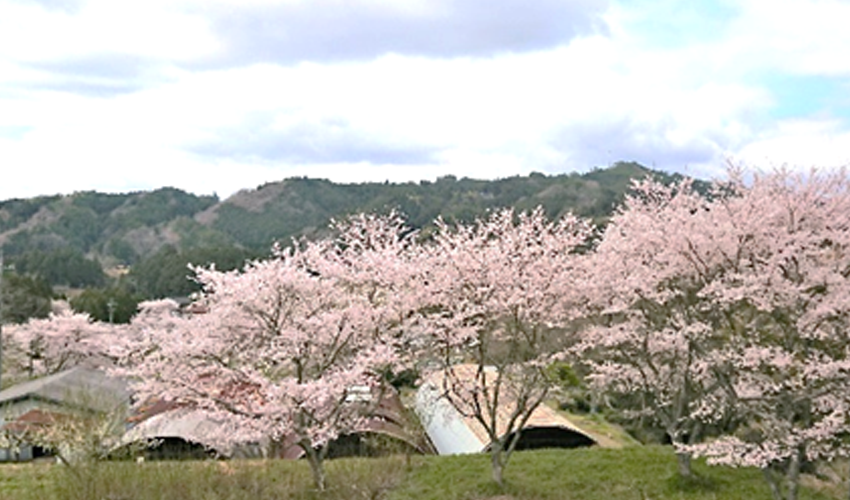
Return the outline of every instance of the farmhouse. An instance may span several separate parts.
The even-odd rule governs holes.
[[[130,393],[125,382],[108,376],[101,371],[88,368],[76,367],[55,374],[25,382],[0,391],[0,426],[6,434],[23,436],[28,429],[49,424],[63,415],[82,412],[93,413],[111,412],[129,402]],[[15,448],[0,448],[0,461],[19,460],[30,460],[44,455],[44,450],[27,443],[25,439]]]

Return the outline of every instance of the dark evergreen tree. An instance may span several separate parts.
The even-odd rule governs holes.
[[[81,294],[71,299],[70,304],[74,312],[85,313],[97,321],[113,323],[128,323],[137,311],[138,303],[142,300],[139,296],[133,293],[123,286],[117,286],[106,288],[92,288],[84,290]]]
[[[51,310],[51,300],[53,296],[53,290],[45,280],[6,271],[3,277],[3,286],[0,295],[2,302],[2,323],[23,323],[32,318],[44,318],[48,316]]]

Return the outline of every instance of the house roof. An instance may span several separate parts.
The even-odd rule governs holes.
[[[32,409],[14,420],[3,425],[3,429],[9,431],[16,433],[25,433],[29,431],[47,427],[64,419],[69,418],[67,414],[45,411],[38,409]]]
[[[87,409],[98,411],[107,411],[113,409],[115,405],[128,400],[130,395],[126,382],[118,378],[110,377],[100,370],[80,367],[76,367],[55,374],[21,383],[0,391],[0,407],[28,399],[38,400],[71,407],[83,407]]]
[[[452,454],[475,453],[486,450],[491,443],[486,429],[473,417],[464,415],[443,395],[444,379],[444,372],[438,371],[426,378],[417,393],[416,408],[425,429],[440,454]],[[596,442],[586,432],[544,404],[540,404],[531,414],[523,429],[550,429],[562,431],[564,447],[572,446],[567,442]],[[496,412],[497,435],[504,436],[508,431],[507,426],[515,401],[507,392],[500,395],[500,404]],[[453,376],[462,379],[474,380],[478,369],[477,365],[465,364],[452,367]],[[579,437],[577,441],[569,436]]]

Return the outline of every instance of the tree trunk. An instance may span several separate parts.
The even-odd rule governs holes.
[[[677,452],[676,454],[678,470],[679,475],[684,478],[688,478],[692,477],[691,458],[691,454],[684,452]]]
[[[326,487],[326,480],[323,466],[323,462],[317,451],[309,447],[309,451],[305,449],[307,459],[312,471],[315,486],[318,491],[325,491]]]
[[[801,458],[802,452],[798,449],[791,457],[786,476],[787,488],[786,500],[796,500],[798,491],[800,470],[801,466]]]
[[[848,473],[848,485],[847,496],[847,500],[850,500],[850,473]]]
[[[769,466],[762,469],[765,478],[769,486],[774,500],[783,500],[780,488],[780,484],[778,483],[776,475],[773,474]]]
[[[502,449],[494,443],[491,447],[491,466],[492,478],[500,487],[504,486],[503,478],[504,464],[502,458]]]
[[[282,457],[282,449],[283,447],[281,441],[278,439],[271,439],[268,448],[263,451],[266,459],[276,459]]]

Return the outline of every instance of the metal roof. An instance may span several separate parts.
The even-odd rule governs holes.
[[[490,443],[489,435],[481,423],[470,416],[463,415],[443,394],[444,371],[437,371],[426,378],[416,395],[416,410],[428,435],[440,454],[454,454],[477,453],[486,450]],[[590,442],[596,442],[587,433],[545,404],[541,404],[532,413],[523,429],[560,429],[583,436]],[[503,436],[508,432],[507,425],[515,401],[506,393],[500,395],[500,404],[497,410],[497,434]],[[473,364],[454,365],[451,369],[455,377],[474,379],[479,367]]]
[[[121,445],[150,440],[169,438],[178,438],[191,443],[195,443],[213,449],[222,455],[228,455],[233,451],[228,447],[223,447],[219,444],[211,441],[210,436],[220,434],[223,424],[213,419],[205,411],[188,408],[176,408],[155,415],[141,422],[127,431],[121,439]]]
[[[21,383],[0,391],[0,407],[28,399],[39,400],[64,406],[100,411],[108,411],[113,409],[116,405],[129,400],[130,394],[126,381],[109,376],[99,370],[80,367],[76,367],[55,374]]]

